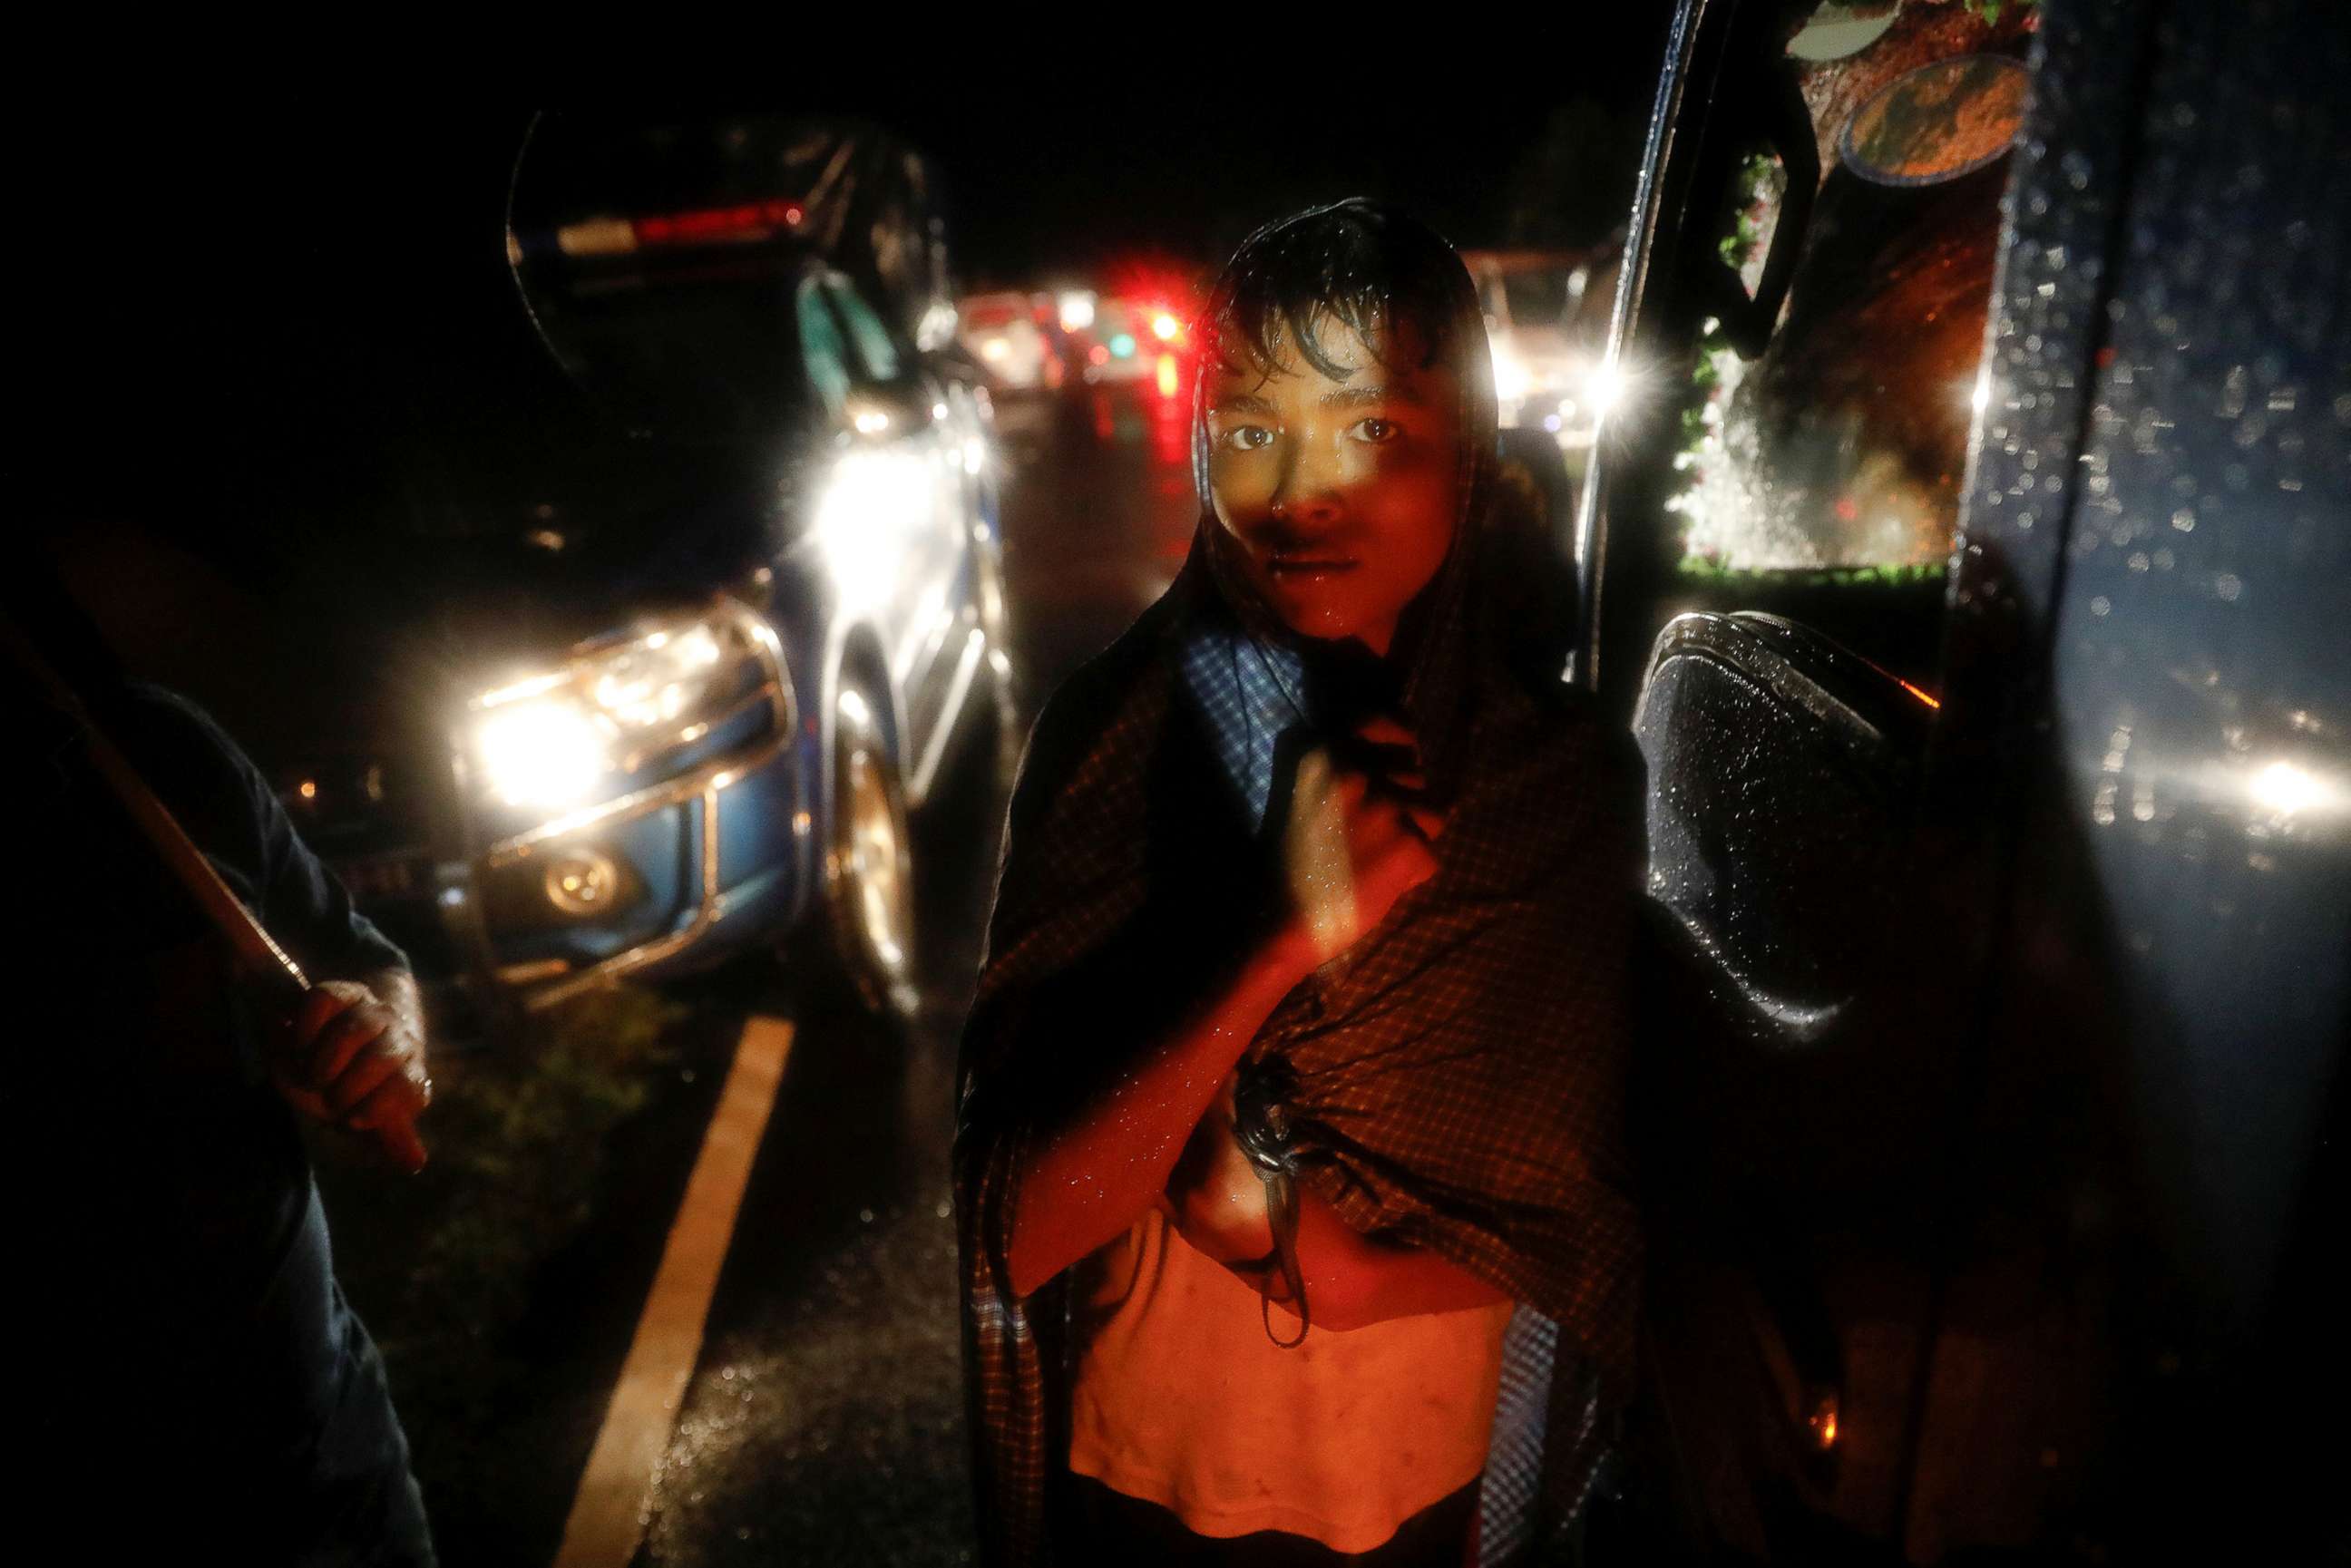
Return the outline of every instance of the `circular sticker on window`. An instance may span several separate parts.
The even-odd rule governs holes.
[[[1823,0],[1786,47],[1786,54],[1802,60],[1822,62],[1844,58],[1872,45],[1893,26],[1899,0]]]
[[[2030,76],[2021,62],[2001,56],[1971,55],[1927,65],[1899,77],[1866,100],[1847,123],[1839,142],[1842,159],[1856,174],[1874,183],[1896,186],[1923,186],[1954,180],[1989,165],[2007,152],[2020,128]]]

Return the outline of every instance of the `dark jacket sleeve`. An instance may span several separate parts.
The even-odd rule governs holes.
[[[122,751],[240,899],[312,978],[360,978],[388,968],[407,968],[405,955],[354,906],[347,890],[299,837],[278,798],[256,768],[225,730],[192,702],[159,687],[137,685],[105,720]]]

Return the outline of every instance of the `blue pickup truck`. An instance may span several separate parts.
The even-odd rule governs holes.
[[[789,940],[796,958],[828,963],[885,1011],[914,1005],[909,813],[941,777],[967,715],[985,715],[1008,674],[987,396],[952,352],[954,319],[920,158],[873,131],[754,120],[651,127],[546,119],[535,123],[516,172],[506,236],[517,298],[563,375],[545,377],[546,404],[498,409],[435,447],[494,451],[494,461],[425,465],[407,526],[342,540],[336,569],[373,587],[388,624],[330,691],[372,693],[304,727],[305,748],[282,759],[280,784],[306,834],[337,864],[365,907],[431,965],[535,1002],[621,977],[665,976]]]

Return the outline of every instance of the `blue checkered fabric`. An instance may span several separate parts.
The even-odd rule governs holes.
[[[1237,624],[1217,616],[1193,627],[1178,646],[1176,659],[1186,694],[1209,738],[1220,768],[1244,809],[1253,835],[1263,831],[1275,786],[1277,748],[1283,736],[1306,720],[1304,658],[1293,648],[1250,636]]]

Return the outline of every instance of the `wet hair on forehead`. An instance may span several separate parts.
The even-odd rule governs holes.
[[[1217,352],[1227,364],[1265,374],[1292,372],[1301,361],[1334,380],[1345,380],[1350,368],[1332,360],[1319,334],[1327,323],[1351,329],[1389,369],[1400,368],[1384,357],[1414,339],[1425,350],[1417,368],[1451,363],[1464,351],[1464,333],[1483,329],[1465,268],[1447,241],[1419,223],[1360,198],[1302,213],[1260,228],[1239,246],[1212,291],[1204,317]]]

